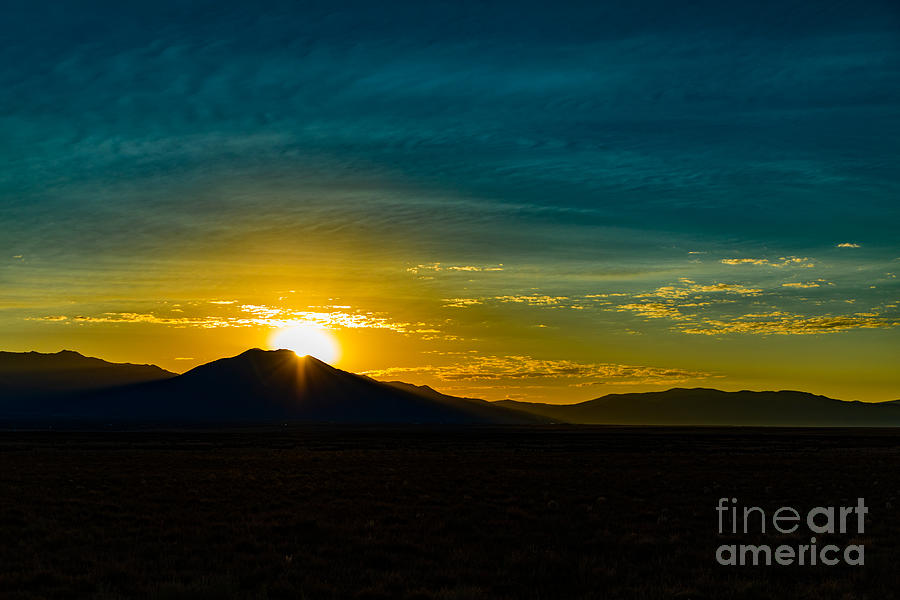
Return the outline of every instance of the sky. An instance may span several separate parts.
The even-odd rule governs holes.
[[[323,328],[340,345],[339,368],[475,397],[570,403],[610,394],[697,386],[733,390],[797,389],[849,400],[878,401],[900,399],[900,27],[900,6],[891,1],[665,2],[269,2],[5,2],[0,33],[0,350],[72,350],[114,361],[152,363],[177,372],[254,347],[270,348],[278,330],[298,326]]]

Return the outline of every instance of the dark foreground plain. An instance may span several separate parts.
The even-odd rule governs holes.
[[[900,434],[894,430],[574,427],[539,426],[471,428],[406,428],[292,427],[220,431],[0,432],[0,595],[4,598],[144,598],[468,599],[719,598],[892,598],[900,585],[900,524],[895,506],[900,495]],[[766,508],[852,505],[862,496],[871,510],[865,534],[834,536],[837,544],[865,543],[865,566],[722,567],[715,562],[715,550],[722,543],[807,544],[809,533],[777,537],[717,536],[717,498],[737,497],[740,504]]]

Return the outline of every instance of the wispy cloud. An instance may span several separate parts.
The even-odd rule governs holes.
[[[709,335],[736,334],[787,335],[809,335],[835,333],[855,329],[880,329],[898,327],[900,323],[897,319],[873,313],[857,313],[846,315],[804,316],[777,312],[766,315],[747,315],[729,321],[721,320],[707,320],[695,326],[682,327],[681,331],[687,334]]]
[[[442,300],[445,302],[444,307],[455,308],[464,308],[483,304],[483,300],[476,298],[447,298]]]
[[[465,381],[575,379],[587,380],[587,384],[636,382],[634,383],[672,383],[713,377],[713,373],[680,369],[608,363],[586,363],[574,361],[540,359],[525,355],[510,355],[506,356],[469,354],[464,360],[451,365],[408,367],[398,367],[368,371],[363,374],[379,379],[411,375],[429,375],[444,381]]]
[[[494,265],[445,265],[436,261],[436,263],[420,264],[407,268],[406,271],[415,274],[423,273],[452,272],[492,272],[503,271],[504,267],[502,263]]]
[[[815,266],[811,258],[791,256],[792,257],[780,257],[775,260],[771,260],[763,258],[732,258],[722,259],[720,262],[727,265],[749,265],[766,266],[778,268],[789,267],[796,267],[811,268]]]
[[[635,298],[653,297],[675,299],[698,295],[713,293],[719,293],[746,296],[755,296],[761,294],[763,290],[759,288],[751,288],[741,284],[729,283],[698,284],[691,280],[682,278],[679,285],[669,286],[665,286],[658,288],[654,291],[634,295]]]
[[[620,312],[632,312],[639,316],[654,319],[667,319],[682,321],[694,318],[693,314],[686,314],[696,311],[690,309],[702,309],[717,304],[726,304],[736,302],[727,296],[754,297],[763,294],[762,288],[751,288],[742,284],[717,282],[708,284],[700,284],[688,278],[680,278],[677,284],[657,288],[653,291],[631,294],[628,299],[640,301],[609,305],[605,310]]]
[[[447,298],[443,300],[446,304],[443,306],[453,308],[462,308],[489,303],[493,303],[522,304],[531,306],[550,307],[566,306],[569,308],[574,308],[579,309],[584,307],[577,305],[572,305],[568,302],[572,299],[568,296],[553,296],[541,294],[520,294],[516,295],[503,295],[472,298]]]
[[[237,313],[232,315],[176,316],[167,316],[155,313],[123,312],[106,312],[95,315],[53,315],[25,318],[29,320],[56,322],[64,321],[79,324],[151,324],[175,327],[187,327],[211,329],[256,327],[283,328],[305,323],[333,329],[383,329],[405,334],[420,334],[433,337],[442,332],[439,328],[424,322],[403,322],[394,320],[385,315],[361,310],[346,310],[350,307],[324,307],[320,310],[297,310],[276,306],[249,304],[243,304],[237,307]],[[213,304],[227,304],[219,302]]]
[[[617,292],[613,293],[607,293],[587,294],[582,297],[589,299],[605,298],[618,297],[625,297],[629,295],[629,294],[622,292]]]
[[[26,317],[26,320],[51,321],[68,321],[81,324],[99,324],[103,323],[130,324],[144,323],[180,327],[193,327],[210,328],[242,326],[238,320],[218,317],[164,317],[149,313],[119,312],[106,312],[99,315],[88,316],[84,315],[76,315],[71,317],[65,316]]]
[[[733,265],[747,264],[758,265],[770,265],[769,261],[766,259],[740,258],[735,258],[731,259],[721,259],[722,264]]]
[[[861,248],[860,244],[854,243],[844,242],[836,245],[837,248]]]
[[[527,295],[512,295],[494,296],[493,299],[500,302],[511,303],[526,304],[534,306],[539,306],[558,305],[568,300],[569,296],[553,296],[538,294],[531,294]]]
[[[666,318],[676,320],[681,320],[689,318],[681,312],[678,306],[661,303],[649,302],[631,303],[620,305],[614,309],[618,312],[623,312],[630,311],[640,316],[650,318]]]
[[[629,295],[629,301],[620,303],[605,303],[604,311],[631,312],[640,317],[673,321],[671,331],[687,334],[719,335],[724,334],[759,334],[806,335],[834,333],[856,329],[892,328],[897,326],[899,317],[895,312],[882,312],[890,308],[886,303],[879,309],[849,314],[800,314],[781,308],[792,298],[779,291],[784,288],[802,290],[835,285],[823,278],[812,281],[782,283],[779,288],[766,290],[741,284],[723,283],[701,284],[682,277],[677,284],[660,287],[653,291]],[[770,304],[774,310],[764,311],[746,309],[763,304]],[[829,299],[823,298],[813,302],[812,307],[827,306]],[[855,303],[857,299],[831,298],[830,302]]]
[[[784,284],[783,282],[782,287],[803,288],[816,288],[820,287],[819,283],[813,282],[806,282],[808,283],[800,282],[789,282]]]

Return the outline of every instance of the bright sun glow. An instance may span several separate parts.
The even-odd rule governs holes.
[[[271,345],[276,348],[293,350],[298,356],[309,355],[328,363],[333,363],[338,359],[340,352],[338,344],[328,330],[314,325],[300,325],[278,330],[273,335],[271,339]]]

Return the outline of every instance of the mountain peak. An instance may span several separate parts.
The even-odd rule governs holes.
[[[236,356],[238,357],[245,356],[251,356],[282,355],[290,353],[293,353],[293,351],[286,349],[269,350],[265,350],[260,348],[251,348],[247,350]]]
[[[314,357],[306,355],[300,357],[293,351],[288,349],[268,350],[257,348],[251,348],[235,356],[224,358],[195,367],[186,373],[217,373],[240,372],[251,378],[260,378],[271,379],[271,373],[280,373],[287,377],[294,378],[301,374],[306,378],[317,376],[327,376],[342,372],[334,367]]]
[[[300,360],[309,360],[324,364],[329,364],[311,355],[299,355],[293,350],[282,348],[281,349],[267,350],[259,348],[251,348],[236,356],[238,357],[245,356],[256,356],[260,357],[269,356],[276,357],[293,356]]]
[[[265,350],[258,348],[251,348],[234,357],[223,360],[248,359],[254,362],[272,362],[283,363],[287,361],[291,362],[295,362],[301,367],[326,367],[330,369],[334,369],[334,367],[323,361],[311,355],[298,355],[295,351],[288,349]]]

